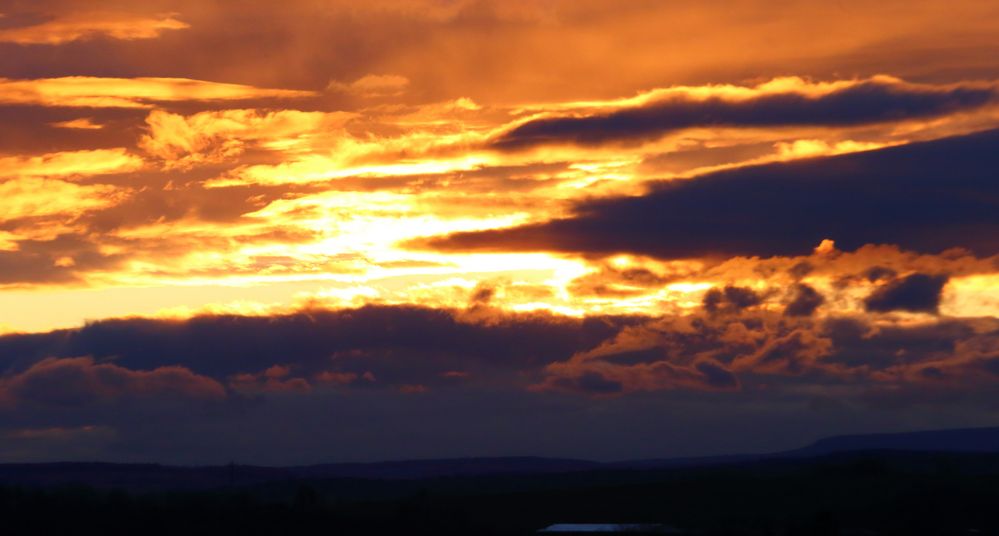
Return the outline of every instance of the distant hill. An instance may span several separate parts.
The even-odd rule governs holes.
[[[474,476],[497,474],[530,474],[579,471],[602,468],[605,464],[598,462],[583,460],[534,457],[498,457],[494,458],[464,458],[429,460],[392,461],[387,462],[324,464],[288,468],[295,476],[306,478],[361,478],[384,479],[415,479],[445,477]]]
[[[568,528],[623,523],[666,525],[668,531],[705,536],[759,536],[768,534],[802,536],[985,536],[999,533],[999,453],[960,453],[878,450],[828,454],[816,457],[779,457],[745,462],[643,469],[615,469],[611,463],[596,470],[394,479],[333,478],[307,479],[287,478],[256,484],[240,483],[240,475],[252,476],[254,468],[236,467],[237,485],[149,494],[139,490],[76,488],[24,489],[0,485],[0,514],[6,534],[68,534],[86,527],[107,534],[359,534],[527,536],[553,524]],[[164,468],[157,466],[100,466],[92,463],[88,469],[135,476],[156,474],[219,477],[217,469]],[[447,466],[454,464],[473,471],[475,463],[465,460],[437,460],[429,465]],[[82,470],[81,466],[47,464],[49,474]],[[493,459],[488,470],[506,465],[501,459]],[[524,461],[511,460],[513,467],[524,467]],[[289,475],[291,470],[263,469]]]
[[[19,464],[0,464],[0,485],[16,485],[50,487],[80,484],[104,489],[119,488],[138,491],[181,490],[203,490],[234,486],[250,486],[267,483],[340,479],[393,481],[472,477],[561,474],[589,472],[664,470],[751,463],[764,461],[805,459],[852,452],[890,451],[961,453],[999,453],[999,427],[884,434],[848,435],[826,438],[801,448],[777,453],[639,460],[605,463],[585,460],[531,457],[468,458],[357,463],[340,463],[290,467],[265,467],[245,465],[186,467],[151,464],[83,463],[74,462]]]
[[[474,476],[536,474],[582,471],[600,468],[605,465],[594,461],[532,457],[499,457],[495,458],[471,458],[328,464],[288,467],[267,467],[244,465],[189,467],[154,464],[129,464],[86,462],[33,463],[23,464],[0,464],[0,484],[50,487],[70,485],[86,485],[104,489],[117,488],[141,491],[213,489],[232,485],[243,486],[272,482],[307,480],[338,479],[401,480]]]
[[[802,448],[779,454],[783,456],[811,457],[840,452],[882,450],[940,452],[975,452],[980,453],[999,452],[999,427],[925,431],[898,433],[836,436],[822,439]]]
[[[720,456],[673,458],[626,461],[608,464],[613,467],[640,469],[692,467],[779,459],[816,457],[840,453],[880,451],[977,453],[999,453],[999,427],[937,430],[895,433],[843,435],[824,438],[801,448],[773,453],[724,455]]]
[[[253,484],[292,479],[296,477],[289,469],[251,466],[223,466],[187,467],[152,464],[134,464],[83,462],[61,462],[53,463],[0,464],[0,485],[14,485],[48,487],[83,485],[104,489],[121,488],[135,491],[194,490],[221,488],[230,484]]]

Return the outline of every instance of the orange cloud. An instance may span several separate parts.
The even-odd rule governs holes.
[[[59,216],[72,218],[87,212],[110,207],[127,197],[129,190],[101,184],[81,185],[69,181],[76,179],[113,173],[124,173],[139,170],[143,165],[142,159],[121,148],[50,153],[31,157],[13,156],[0,158],[0,212],[0,222],[25,218]],[[53,230],[42,227],[32,231],[31,236],[37,236],[39,231]]]
[[[123,173],[137,170],[143,166],[142,159],[129,153],[125,148],[87,150],[51,153],[28,157],[20,156],[0,157],[0,180],[11,178],[67,177],[91,176],[112,173]]]
[[[141,138],[138,145],[149,154],[162,160],[166,169],[187,169],[195,165],[220,162],[236,157],[249,147],[254,146],[286,152],[295,152],[309,146],[319,132],[325,133],[342,129],[345,122],[351,119],[355,114],[344,112],[306,112],[294,110],[265,111],[245,110],[208,111],[186,116],[158,110],[152,111],[146,119],[148,133]]]
[[[406,90],[410,83],[408,78],[398,75],[382,75],[368,74],[348,84],[337,81],[331,81],[327,86],[327,90],[354,94],[364,97],[383,97],[400,95]]]
[[[25,45],[55,45],[102,36],[120,40],[153,39],[165,31],[187,29],[189,25],[177,19],[177,14],[164,14],[148,16],[120,13],[69,13],[36,25],[11,28],[0,30],[0,41]]]
[[[230,388],[237,392],[244,394],[277,393],[307,393],[312,390],[312,386],[306,379],[299,377],[289,377],[290,371],[288,366],[274,365],[259,373],[238,373],[229,378],[228,384]]]
[[[56,78],[32,79],[16,79],[0,78],[0,104],[72,107],[113,108],[149,108],[156,102],[213,101],[238,100],[269,98],[297,98],[313,96],[315,92],[280,89],[269,89],[237,84],[221,83],[183,78],[163,78],[151,77],[129,78],[107,78],[83,76],[71,76]]]
[[[61,180],[28,177],[9,180],[0,183],[0,199],[4,199],[0,206],[0,222],[32,217],[61,216],[74,217],[84,213],[113,206],[126,197],[128,192],[109,185],[80,185]]]
[[[102,129],[105,125],[95,123],[89,118],[80,118],[76,119],[51,123],[52,126],[59,128],[89,130],[95,130]]]
[[[23,372],[0,379],[0,405],[31,405],[60,407],[85,405],[150,398],[210,400],[225,398],[226,391],[217,381],[180,366],[166,366],[147,371],[129,369],[110,363],[97,363],[90,357],[60,359],[50,358],[36,363]]]
[[[127,262],[97,266],[51,258],[101,289],[180,285],[243,285],[246,297],[215,301],[184,291],[167,304],[137,308],[143,315],[170,308],[183,316],[207,307],[263,312],[307,301],[328,306],[417,303],[464,308],[479,285],[495,287],[494,298],[476,314],[489,316],[498,311],[551,311],[574,316],[598,314],[688,314],[699,309],[705,291],[731,283],[760,290],[762,309],[781,312],[795,298],[777,290],[804,283],[826,298],[816,316],[858,312],[873,285],[856,276],[874,264],[826,247],[828,255],[719,259],[665,262],[630,254],[604,258],[546,251],[521,255],[501,247],[487,253],[407,250],[406,242],[437,234],[494,229],[568,216],[576,200],[621,195],[647,195],[648,179],[679,176],[699,182],[698,170],[868,150],[883,145],[901,145],[924,134],[900,123],[854,129],[823,125],[796,127],[697,126],[636,147],[543,147],[513,154],[488,148],[490,139],[544,117],[585,117],[677,98],[694,104],[713,99],[745,103],[766,95],[796,94],[815,100],[866,83],[904,87],[932,95],[948,91],[947,85],[912,85],[891,77],[821,82],[791,76],[757,84],[662,87],[627,99],[482,107],[467,98],[425,105],[383,103],[351,112],[261,108],[229,109],[184,113],[155,107],[145,115],[145,129],[134,148],[7,157],[11,178],[63,179],[56,183],[20,181],[5,186],[18,194],[7,218],[63,217],[59,225],[46,226],[49,240],[72,225],[72,232],[88,233],[101,252],[129,258]],[[994,269],[979,262],[932,255],[912,263],[898,250],[881,253],[883,263],[894,263],[899,274],[948,272],[954,280],[940,304],[942,312],[994,311],[994,302],[975,298],[960,278]],[[143,164],[137,153],[156,165],[143,168],[136,191],[95,186],[75,190],[69,179],[125,170]],[[93,121],[76,119],[48,124],[77,130],[63,135],[103,137],[116,128],[92,129]],[[29,231],[22,225],[2,237],[3,249],[15,252]],[[68,199],[79,198],[75,209],[59,199],[48,201],[46,185]],[[154,93],[130,96],[132,104],[155,106]],[[805,280],[791,273],[801,262],[815,265]],[[272,284],[300,286],[278,294],[263,287]],[[657,162],[672,162],[676,171],[660,174]],[[120,120],[94,116],[104,125]],[[743,147],[761,148],[759,153],[741,152]],[[222,171],[196,170],[206,164]],[[963,119],[949,116],[935,124]]]

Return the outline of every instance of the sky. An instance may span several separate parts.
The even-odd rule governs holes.
[[[287,464],[478,456],[531,455],[611,460],[780,450],[833,434],[999,425],[999,58],[999,5],[987,0],[781,1],[425,0],[204,2],[200,0],[0,0],[0,462],[75,460]]]

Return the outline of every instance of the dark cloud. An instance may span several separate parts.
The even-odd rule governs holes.
[[[572,386],[584,392],[594,394],[615,394],[620,393],[624,390],[621,382],[608,379],[599,373],[590,371],[584,373],[578,378],[577,378]]]
[[[481,306],[488,305],[496,293],[496,288],[480,283],[473,290],[469,299],[470,306]]]
[[[729,370],[723,366],[715,362],[709,361],[702,361],[695,364],[695,369],[702,374],[707,385],[717,389],[729,389],[737,387],[739,383],[737,377]]]
[[[830,341],[821,338],[811,331],[796,326],[789,329],[787,334],[783,334],[784,329],[780,329],[768,338],[751,354],[739,357],[735,360],[739,368],[756,373],[799,375],[822,368],[820,360],[827,352]]]
[[[510,371],[537,368],[595,345],[632,320],[608,318],[575,319],[546,315],[501,315],[481,321],[464,321],[453,311],[416,307],[369,306],[357,309],[337,311],[317,310],[271,317],[225,316],[203,316],[181,321],[142,319],[122,319],[93,322],[79,329],[56,331],[44,334],[0,336],[0,370],[22,370],[47,357],[92,356],[97,359],[113,359],[116,365],[144,371],[177,364],[219,380],[238,374],[262,372],[275,365],[290,365],[294,376],[310,377],[328,371],[361,375],[370,371],[380,384],[433,379],[448,371],[482,367]]]
[[[0,379],[0,402],[17,406],[25,404],[60,407],[77,407],[101,403],[126,401],[145,398],[217,399],[225,397],[225,389],[217,382],[209,378],[197,375],[185,368],[176,366],[162,367],[147,371],[135,371],[110,363],[96,363],[88,357],[58,359],[48,358],[34,364],[26,370]]]
[[[999,254],[999,183],[994,178],[994,170],[999,168],[999,131],[994,131],[861,153],[745,168],[715,173],[692,179],[661,183],[645,196],[592,201],[577,206],[575,217],[510,229],[460,233],[429,241],[430,246],[445,250],[555,250],[597,255],[630,252],[672,259],[740,255],[804,255],[825,239],[833,239],[840,250],[854,250],[866,244],[893,244],[914,251],[937,252],[956,247],[966,248],[979,255]]]
[[[943,358],[948,359],[956,356],[962,342],[976,339],[973,326],[968,323],[955,320],[942,320],[934,323],[908,327],[887,325],[876,328],[858,319],[846,318],[831,318],[824,322],[819,332],[821,336],[835,342],[835,348],[823,359],[826,363],[849,369],[865,368],[869,370],[882,371],[901,365],[910,365]],[[993,329],[985,338],[994,338],[997,334]]]
[[[939,368],[934,366],[929,366],[921,369],[918,369],[918,373],[922,375],[925,378],[932,380],[943,380],[947,378],[947,374]]]
[[[308,392],[315,386],[350,387],[365,390],[421,385],[428,389],[473,385],[521,389],[547,375],[551,387],[565,388],[567,380],[581,392],[611,392],[608,384],[600,388],[590,372],[621,384],[620,392],[662,389],[728,389],[740,384],[738,375],[804,374],[809,371],[834,378],[849,371],[865,377],[880,369],[930,363],[943,369],[970,360],[977,362],[989,346],[990,332],[955,319],[915,328],[880,326],[874,331],[864,320],[834,317],[817,323],[807,316],[788,316],[754,307],[760,297],[746,288],[730,287],[717,291],[722,300],[715,309],[688,317],[594,317],[579,319],[549,315],[516,315],[482,311],[466,319],[466,312],[398,306],[371,306],[350,310],[312,310],[271,317],[205,316],[182,321],[127,319],[94,322],[78,329],[0,337],[0,367],[5,378],[27,377],[40,371],[67,370],[79,378],[95,370],[101,379],[127,373],[158,373],[181,370],[225,384],[241,393]],[[53,396],[69,396],[70,388],[53,388]]]
[[[868,269],[865,273],[866,277],[869,281],[874,282],[884,279],[893,279],[897,274],[894,269],[880,266],[875,266]]]
[[[644,391],[680,389],[698,391],[794,389],[794,385],[807,384],[819,389],[844,389],[858,393],[896,389],[915,394],[922,382],[932,380],[934,388],[955,391],[987,388],[988,379],[980,372],[994,368],[994,345],[999,339],[999,324],[990,321],[976,326],[968,321],[949,319],[916,325],[877,325],[862,317],[831,317],[818,321],[805,316],[789,316],[757,309],[750,309],[724,316],[707,313],[686,318],[669,316],[626,327],[593,350],[576,354],[570,360],[554,362],[545,367],[546,378],[534,389],[588,393],[605,396]],[[594,379],[621,383],[621,389],[599,389],[604,384]]]
[[[842,126],[925,117],[980,107],[994,100],[996,96],[994,88],[969,86],[944,89],[909,85],[892,80],[876,78],[835,90],[823,96],[810,96],[795,92],[766,94],[742,100],[730,100],[718,98],[698,99],[685,96],[673,97],[643,106],[583,117],[560,117],[536,119],[520,125],[503,134],[493,142],[494,148],[512,150],[547,144],[569,143],[583,145],[644,141],[657,138],[669,132],[690,127],[827,125]]]
[[[742,287],[732,286],[727,286],[720,290],[714,288],[705,293],[702,302],[704,309],[709,312],[713,313],[725,310],[732,311],[737,311],[760,304],[763,300],[758,294],[751,289]]]
[[[806,261],[801,262],[797,263],[789,269],[790,275],[796,279],[800,279],[804,277],[810,273],[814,270],[814,266],[810,263]]]
[[[914,312],[921,312],[936,313],[938,309],[942,291],[948,280],[947,275],[932,275],[916,273],[900,279],[894,280],[877,289],[865,299],[865,307],[868,311],[879,312],[885,312],[899,310]]]
[[[525,448],[532,453],[635,456],[614,430],[640,428],[633,438],[639,442],[670,438],[676,425],[693,434],[731,432],[731,425],[748,418],[770,431],[784,431],[796,412],[833,430],[852,430],[858,419],[882,415],[866,407],[892,404],[894,419],[903,414],[931,426],[933,412],[951,409],[974,424],[978,410],[994,402],[995,344],[999,337],[999,323],[981,320],[939,319],[920,325],[875,325],[863,317],[814,320],[751,306],[725,315],[700,313],[684,316],[574,319],[549,315],[505,315],[469,320],[466,312],[406,307],[369,307],[338,311],[315,310],[270,317],[209,316],[183,321],[130,319],[96,322],[75,330],[0,336],[0,435],[48,429],[35,444],[37,460],[73,454],[74,430],[101,430],[85,455],[145,460],[226,461],[237,451],[248,459],[285,463],[330,459],[385,458],[430,455],[508,454]],[[843,403],[816,414],[814,393],[827,393]],[[936,395],[930,413],[924,404],[928,388]],[[824,420],[844,411],[844,422]]]
[[[567,362],[556,362],[545,368],[547,376],[544,381],[531,387],[532,391],[547,392],[567,392],[602,397],[616,396],[643,391],[678,390],[709,391],[720,391],[733,390],[739,388],[739,381],[736,375],[724,365],[713,360],[703,359],[690,364],[679,364],[666,359],[626,365],[611,365],[610,361],[615,361],[615,355],[599,359],[574,359]]]
[[[794,291],[794,296],[791,302],[785,308],[784,314],[790,316],[808,316],[814,313],[815,310],[825,302],[825,298],[820,293],[810,286],[805,284],[796,284]]]

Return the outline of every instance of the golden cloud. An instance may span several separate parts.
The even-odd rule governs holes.
[[[59,128],[85,130],[97,130],[101,129],[105,126],[98,123],[94,123],[91,118],[79,118],[71,120],[63,121],[51,123],[52,126]]]
[[[43,23],[30,26],[9,28],[0,30],[0,41],[25,45],[54,45],[101,36],[121,40],[151,39],[157,37],[165,31],[187,29],[189,25],[177,19],[175,13],[149,16],[120,13],[76,13],[63,15]]]
[[[221,162],[238,156],[249,146],[253,146],[286,152],[295,152],[309,147],[319,132],[326,133],[343,129],[343,124],[356,115],[348,112],[306,112],[294,110],[264,111],[242,109],[236,110],[208,111],[186,116],[159,110],[152,111],[146,119],[148,133],[141,138],[138,145],[149,154],[162,160],[166,169],[187,169],[196,165]]]
[[[32,79],[16,79],[0,78],[0,104],[71,107],[114,108],[150,108],[155,102],[216,101],[273,98],[283,99],[314,96],[315,92],[283,89],[268,89],[238,84],[222,83],[182,78],[141,77],[137,78],[107,78],[83,76],[72,76],[56,78]]]
[[[0,157],[0,179],[52,177],[79,177],[115,173],[123,173],[139,170],[143,165],[143,160],[122,148],[109,149],[87,150],[51,153],[35,156],[18,156]]]
[[[4,199],[0,206],[0,222],[32,217],[63,216],[74,217],[86,212],[105,208],[115,205],[127,196],[127,191],[108,185],[80,185],[62,180],[27,177],[0,182],[0,199]]]

